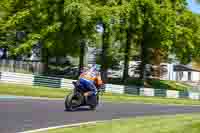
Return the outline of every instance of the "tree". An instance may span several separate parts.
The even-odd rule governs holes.
[[[113,53],[112,50],[111,45],[114,44],[116,40],[117,39],[113,39],[117,36],[116,35],[112,30],[116,30],[115,28],[116,28],[115,26],[119,24],[120,17],[119,16],[124,13],[121,12],[125,11],[126,4],[122,5],[121,4],[119,1],[98,1],[94,2],[99,6],[96,6],[96,17],[97,23],[99,20],[102,25],[104,30],[102,37],[102,50],[101,54],[102,74],[102,76],[105,83],[107,80],[107,71],[111,64],[111,61],[116,54],[117,53],[111,54]],[[117,23],[113,23],[113,21],[116,21]],[[114,29],[113,29],[113,24],[114,26],[115,27]],[[122,16],[125,17],[126,20],[126,16]],[[113,44],[113,40],[114,40],[114,42]]]
[[[177,49],[181,47],[183,48],[178,51],[180,52],[177,52],[177,56],[180,61],[185,64],[192,62],[192,60],[197,60],[200,56],[199,57],[200,40],[200,36],[199,38],[200,32],[200,28],[198,25],[200,21],[200,16],[196,14],[194,14],[190,11],[186,11],[180,19],[179,23],[180,27],[180,30],[178,35],[180,36],[180,40],[178,40]]]
[[[80,51],[79,56],[79,74],[84,65],[84,59],[86,44],[91,37],[92,35],[95,31],[95,22],[92,18],[94,15],[92,11],[92,5],[90,8],[90,2],[88,1],[84,2],[80,1],[72,1],[66,0],[65,3],[65,25],[66,23],[65,29],[66,33],[65,37],[66,41],[72,41],[73,44],[75,44],[71,46],[71,49],[79,50]]]
[[[12,38],[2,40],[3,44],[9,45],[10,51],[14,51],[11,53],[17,55],[22,54],[29,53],[33,46],[39,42],[42,44],[42,58],[45,64],[45,70],[49,69],[48,68],[48,62],[50,57],[56,57],[68,55],[76,56],[79,55],[80,47],[80,43],[85,39],[86,41],[89,34],[88,32],[95,28],[90,23],[90,17],[91,11],[88,6],[87,2],[79,2],[67,0],[59,0],[53,1],[49,0],[37,1],[29,1],[23,2],[23,0],[19,0],[17,1],[13,1],[9,2],[6,6],[7,15],[4,19],[4,22],[1,23],[1,31],[5,31],[6,33],[11,32],[12,34],[10,35]],[[27,36],[17,42],[15,37],[16,31],[24,31]]]
[[[139,44],[141,53],[140,78],[144,80],[146,77],[146,71],[145,66],[150,63],[151,59],[149,58],[151,48],[152,49],[163,48],[167,50],[171,47],[172,43],[171,40],[172,28],[173,20],[171,16],[172,15],[172,11],[169,5],[167,2],[162,5],[159,4],[154,1],[143,0],[141,1],[135,0],[132,4],[132,8],[135,9],[133,13],[135,17],[132,19],[135,29],[134,28],[135,34],[139,35]]]
[[[135,53],[134,47],[140,48],[141,69],[140,78],[145,80],[146,76],[145,64],[153,64],[158,66],[157,72],[157,76],[160,77],[159,66],[162,61],[167,59],[167,55],[170,53],[176,53],[178,59],[185,63],[189,61],[189,57],[198,58],[199,53],[197,49],[199,48],[199,32],[197,32],[199,20],[197,16],[187,10],[186,0],[113,0],[104,1],[100,0],[53,0],[55,1],[47,0],[28,0],[30,1],[22,0],[2,0],[0,3],[0,11],[4,12],[0,16],[0,45],[8,47],[14,56],[22,54],[29,53],[34,46],[40,42],[42,45],[42,57],[43,61],[46,65],[45,69],[48,69],[49,57],[62,57],[68,55],[79,57],[79,70],[84,66],[84,59],[85,47],[91,42],[95,42],[94,46],[96,47],[96,41],[94,36],[99,36],[95,28],[98,22],[101,22],[104,29],[102,37],[102,51],[101,55],[102,73],[103,79],[107,81],[107,70],[111,67],[113,62],[124,60],[123,82],[128,78],[129,61],[131,60],[131,56]],[[16,38],[17,32],[22,32],[26,34],[20,39]]]
[[[31,48],[39,42],[42,44],[42,58],[46,65],[47,63],[48,65],[48,60],[49,56],[52,56],[55,51],[53,50],[53,46],[61,44],[62,37],[60,33],[62,26],[63,20],[62,22],[63,12],[62,3],[64,2],[63,0],[51,1],[47,0],[39,1],[28,1],[20,0],[16,1],[9,1],[8,5],[6,6],[7,10],[7,16],[4,17],[3,23],[0,30],[9,33],[9,32],[13,34],[9,35],[12,38],[9,40],[4,40],[4,44],[7,44],[10,50],[12,55],[18,55],[28,53],[30,52]],[[21,32],[21,31],[25,32],[26,36],[20,39],[16,40],[16,36],[17,32]],[[11,39],[13,42],[9,43]],[[44,68],[47,69],[48,67]]]

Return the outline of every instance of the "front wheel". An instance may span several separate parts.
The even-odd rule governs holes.
[[[91,110],[96,110],[97,105],[98,107],[99,100],[99,96],[97,95],[98,96],[94,96],[90,97],[91,103],[90,102],[89,106]]]
[[[98,105],[90,105],[90,110],[91,110],[95,111],[97,106]]]

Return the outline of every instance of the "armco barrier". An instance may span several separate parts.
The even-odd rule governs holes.
[[[155,94],[154,96],[162,97],[166,97],[166,90],[164,89],[156,89],[154,90]]]
[[[106,89],[105,90],[106,92],[110,92],[115,93],[124,94],[124,86],[120,85],[118,85],[106,84]]]
[[[143,96],[155,96],[155,92],[153,88],[140,88],[140,95]]]
[[[179,91],[179,98],[188,98],[189,96],[189,92],[187,91]]]
[[[124,91],[125,94],[138,95],[140,95],[140,88],[138,88],[134,86],[125,86]]]
[[[166,91],[167,97],[168,98],[179,98],[179,91],[172,90],[168,90]]]
[[[189,94],[189,98],[195,100],[199,100],[200,98],[200,94],[199,93],[191,92]]]
[[[17,73],[5,72],[0,72],[0,82],[6,83],[10,83],[26,85],[43,86],[54,88],[65,88],[69,89],[73,88],[72,82],[76,80],[74,80],[66,79],[53,77],[49,77],[36,75],[26,74]],[[167,90],[163,89],[143,88],[139,88],[135,86],[128,86],[120,85],[106,84],[106,88],[105,91],[107,92],[123,94],[128,94],[146,96],[154,96],[172,98],[187,98],[195,100],[200,100],[200,93],[195,92],[179,91]]]
[[[33,85],[36,86],[53,87],[51,88],[61,88],[61,78],[49,77],[43,76],[39,76],[35,75],[34,78],[33,84],[34,83]]]

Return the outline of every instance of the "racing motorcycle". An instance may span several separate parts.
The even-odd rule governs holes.
[[[65,98],[65,109],[68,111],[74,111],[78,109],[79,107],[84,106],[89,106],[91,110],[95,110],[99,103],[99,96],[101,93],[102,95],[105,90],[105,86],[103,85],[97,88],[98,91],[96,95],[90,95],[86,97],[87,96],[84,96],[85,91],[80,87],[82,87],[79,83],[80,82],[75,82],[72,82],[74,86],[74,88],[72,92],[68,95]],[[90,93],[89,91],[88,93]]]

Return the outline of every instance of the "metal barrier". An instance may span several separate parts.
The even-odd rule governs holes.
[[[167,96],[166,91],[165,89],[155,89],[154,92],[155,90],[155,95],[154,96],[162,97],[166,97]]]
[[[53,87],[51,88],[61,88],[61,78],[50,77],[42,76],[34,75],[33,85],[36,86]]]

